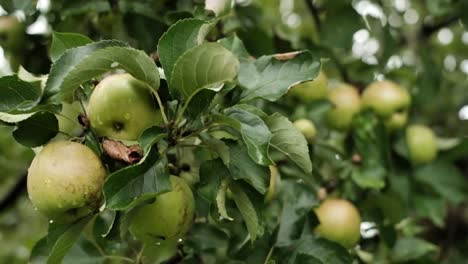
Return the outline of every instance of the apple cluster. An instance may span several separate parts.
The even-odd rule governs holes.
[[[97,211],[102,207],[102,190],[108,171],[98,155],[85,145],[57,137],[49,143],[37,154],[29,168],[27,186],[30,199],[37,210],[46,216],[52,221],[61,222],[71,222]],[[94,88],[86,108],[87,116],[92,130],[99,137],[130,141],[137,140],[146,128],[162,124],[161,114],[150,90],[144,83],[127,74],[115,74],[106,77]],[[141,241],[175,239],[182,237],[188,230],[192,222],[194,214],[194,197],[189,185],[181,177],[170,176],[172,191],[160,195],[131,211],[130,224],[130,232]],[[82,128],[76,126],[72,120],[76,120],[80,113],[79,104],[64,104],[61,112],[58,116],[60,130],[72,135],[82,132]]]
[[[351,128],[353,119],[361,110],[372,110],[381,120],[389,133],[404,128],[408,122],[409,110],[411,102],[411,96],[407,90],[394,82],[388,80],[376,81],[368,85],[361,94],[355,86],[345,83],[341,83],[329,88],[327,75],[321,71],[314,80],[301,83],[291,88],[288,95],[305,104],[320,100],[328,100],[332,105],[326,114],[326,123],[330,129],[346,132]],[[358,210],[352,203],[343,199],[325,199],[315,211],[319,223],[314,232],[325,238],[336,242],[347,248],[354,246],[360,238],[360,228],[361,218]],[[431,162],[437,157],[436,137],[431,128],[423,125],[408,125],[405,130],[405,140],[408,153],[408,158],[412,164],[417,165]],[[317,130],[315,124],[309,119],[301,118],[293,123],[311,145],[316,140]]]

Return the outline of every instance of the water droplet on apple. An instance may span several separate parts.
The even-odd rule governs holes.
[[[52,224],[54,223],[54,220],[49,220],[49,223]]]

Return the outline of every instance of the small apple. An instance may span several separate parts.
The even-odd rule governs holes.
[[[342,83],[337,86],[329,91],[328,98],[332,105],[332,109],[329,110],[327,114],[327,121],[329,126],[334,129],[343,131],[347,130],[350,126],[353,118],[360,110],[361,105],[360,98],[357,88],[351,85]]]
[[[194,215],[194,199],[193,194],[189,186],[182,178],[175,176],[170,176],[170,180],[172,187],[172,191],[159,195],[153,203],[144,205],[135,209],[131,217],[130,232],[138,239],[144,242],[182,238],[189,229],[192,223]]]
[[[101,192],[103,184],[107,174],[105,169],[98,156],[90,149],[82,144],[66,141],[53,141],[45,146],[34,158],[28,170],[27,187],[30,199],[37,210],[53,220],[64,221],[73,220],[86,215],[99,207],[101,199]]]
[[[301,83],[294,86],[290,89],[289,94],[294,97],[304,102],[309,102],[321,99],[325,99],[327,95],[328,87],[328,79],[326,75],[323,71],[320,71],[318,75],[314,80]]]
[[[293,123],[297,129],[301,132],[309,143],[311,143],[313,142],[315,138],[317,133],[316,128],[313,122],[307,119],[298,119]]]
[[[347,248],[353,247],[360,240],[360,230],[361,218],[359,212],[355,206],[347,200],[341,199],[326,199],[319,207],[315,209],[315,213],[317,216],[320,223],[316,228],[314,232],[327,239],[336,242]]]
[[[403,127],[406,122],[411,99],[410,95],[408,91],[392,81],[385,80],[383,81],[376,81],[367,86],[362,95],[362,100],[363,108],[371,109],[375,111],[380,117],[384,119],[384,122],[389,129],[397,129]]]
[[[152,126],[161,124],[161,114],[156,105],[150,90],[144,83],[134,78],[129,74],[116,74],[107,77],[100,82],[95,88],[90,98],[87,111],[88,116],[91,126],[99,137],[106,137],[123,140],[136,140],[140,137],[144,130]]]
[[[436,138],[433,131],[429,127],[421,125],[410,125],[406,130],[406,142],[410,161],[414,164],[421,164],[430,162],[434,160],[438,153]]]

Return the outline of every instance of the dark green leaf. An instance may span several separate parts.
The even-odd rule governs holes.
[[[190,100],[192,96],[202,89],[218,89],[224,82],[231,81],[236,77],[239,70],[239,63],[236,57],[228,50],[221,45],[216,43],[205,43],[187,50],[176,62],[170,81],[170,87],[171,91],[186,100]]]
[[[139,143],[141,147],[144,151],[146,154],[151,148],[151,147],[159,141],[167,136],[167,134],[163,128],[157,126],[153,126],[145,130],[141,136],[140,135]]]
[[[268,188],[269,184],[270,172],[268,167],[264,167],[259,165],[254,162],[248,154],[246,148],[243,144],[237,143],[230,143],[228,145],[230,152],[230,162],[228,167],[229,171],[233,178],[237,180],[242,179],[248,183],[257,190],[260,194],[265,194]]]
[[[292,249],[286,257],[289,257],[289,263],[296,263],[298,264],[303,262],[298,262],[297,258],[302,259],[309,261],[304,263],[337,264],[347,264],[352,263],[352,259],[347,250],[338,244],[324,239],[313,237],[309,235],[304,237],[297,241],[293,243],[291,250]],[[314,263],[311,258],[304,258],[305,255],[311,256],[317,260]]]
[[[298,183],[293,180],[284,180],[282,183],[282,187],[280,196],[282,207],[276,241],[276,246],[284,246],[289,244],[296,239],[298,239],[302,231],[306,220],[311,212],[312,208],[318,204],[318,201],[313,192],[303,184]]]
[[[10,112],[16,110],[22,111],[25,110],[29,110],[35,106],[36,106],[39,101],[41,94],[41,90],[31,84],[20,79],[15,75],[11,76],[7,76],[0,78],[0,112]]]
[[[307,51],[302,51],[291,59],[285,60],[277,60],[274,55],[265,56],[261,57],[254,62],[245,59],[241,59],[241,65],[238,79],[240,84],[244,89],[242,96],[242,101],[249,101],[258,98],[262,98],[271,101],[276,101],[282,96],[287,93],[288,89],[296,83],[314,79],[318,75],[320,68],[320,61],[314,58],[311,52]]]
[[[312,163],[310,159],[308,145],[306,140],[302,133],[285,117],[284,117],[279,114],[275,113],[266,119],[266,123],[270,130],[273,136],[272,137],[270,145],[282,153],[298,165],[302,169],[307,173],[311,173],[312,169]]]
[[[189,49],[202,43],[208,31],[212,25],[198,19],[191,18],[187,19],[181,20],[172,25],[161,37],[158,44],[158,54],[165,73],[166,79],[170,81],[176,61]]]
[[[202,163],[200,170],[200,181],[198,185],[197,191],[199,195],[211,203],[215,203],[218,190],[220,186],[222,180],[228,178],[230,174],[225,165],[223,165],[222,161],[218,159],[212,160]]]
[[[76,89],[84,82],[117,68],[123,69],[134,77],[146,83],[155,92],[159,87],[159,74],[156,66],[153,60],[142,51],[127,47],[122,42],[114,41],[101,41],[66,51],[52,66],[45,89],[45,95],[48,100],[54,102],[66,100],[72,98]]]
[[[250,55],[248,53],[244,45],[240,39],[236,36],[235,35],[230,37],[218,40],[218,44],[219,43],[229,50],[240,59],[241,58],[243,58],[248,59]]]
[[[418,259],[418,258],[422,257],[427,254],[435,252],[438,248],[434,245],[421,239],[409,237],[405,238],[404,237],[398,239],[392,251],[392,255],[393,261],[398,262],[405,262]]]
[[[77,221],[71,224],[56,224],[54,223],[50,224],[48,234],[47,240],[47,244],[49,249],[49,256],[47,260],[47,264],[53,264],[60,263],[69,250],[80,236],[82,231],[88,223],[94,216],[88,216]]]
[[[171,186],[169,180],[169,173],[167,167],[167,161],[159,156],[157,148],[153,147],[143,159],[140,163],[126,167],[109,175],[105,182],[103,190],[106,201],[107,208],[114,210],[128,210],[140,202],[157,196],[157,195],[171,190]]]
[[[237,106],[232,107],[224,110],[226,115],[236,120],[240,123],[240,130],[243,139],[247,147],[250,157],[257,163],[261,165],[266,166],[272,164],[272,162],[269,156],[269,149],[270,141],[272,136],[270,130],[262,119],[256,115]]]
[[[255,241],[257,237],[259,226],[259,222],[257,214],[253,205],[249,198],[242,188],[233,182],[231,182],[229,186],[233,194],[233,197],[237,207],[239,210],[244,220],[248,230],[250,237],[250,241]]]
[[[23,145],[30,147],[35,147],[43,145],[56,136],[59,128],[58,125],[58,121],[54,114],[46,112],[40,112],[35,114],[27,119],[18,123],[16,128],[13,132],[13,136],[16,141]]]
[[[453,203],[458,203],[462,201],[467,197],[468,189],[468,185],[462,174],[458,170],[456,167],[449,163],[442,161],[437,161],[419,168],[414,172],[414,176],[417,181],[425,185],[430,187],[437,193],[449,201]]]

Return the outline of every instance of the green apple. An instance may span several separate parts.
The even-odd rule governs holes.
[[[360,110],[361,105],[360,98],[357,88],[351,85],[342,83],[338,85],[333,89],[329,90],[328,98],[330,102],[333,106],[327,113],[327,122],[330,127],[334,129],[343,131],[347,130],[350,126],[353,118]]]
[[[107,77],[100,82],[95,88],[89,100],[87,111],[88,116],[91,126],[98,136],[122,140],[137,140],[146,129],[152,126],[161,124],[161,114],[155,103],[151,92],[144,83],[134,78],[129,74],[116,74]]]
[[[298,119],[293,123],[297,129],[301,132],[309,143],[311,143],[313,142],[315,138],[317,133],[316,128],[313,122],[307,119]]]
[[[437,146],[436,137],[432,129],[426,126],[420,125],[412,125],[406,128],[406,142],[410,161],[414,164],[419,164],[428,163],[432,161],[436,158],[438,150]]]
[[[323,71],[320,71],[318,75],[314,80],[301,83],[294,86],[290,89],[289,94],[294,97],[304,102],[310,102],[315,100],[324,99],[327,97],[328,85],[328,79],[326,75]]]
[[[138,239],[144,242],[172,239],[176,239],[184,236],[191,226],[194,216],[194,199],[193,194],[189,186],[182,178],[175,176],[170,176],[170,180],[172,187],[172,191],[162,194],[157,196],[155,201],[150,204],[143,205],[135,209],[131,217],[130,232]]]
[[[316,228],[314,232],[327,239],[336,242],[347,248],[353,247],[360,240],[360,230],[361,218],[359,212],[355,206],[347,200],[341,199],[326,199],[319,207],[315,209],[315,213],[317,216],[320,223]]]
[[[392,81],[385,80],[383,81],[376,81],[367,86],[362,95],[362,100],[363,108],[374,110],[384,121],[388,129],[397,129],[403,127],[407,120],[408,111],[411,101],[410,95],[408,91]]]
[[[28,170],[27,187],[30,199],[37,210],[53,220],[73,220],[89,213],[99,207],[101,199],[101,191],[107,172],[98,156],[90,149],[82,144],[66,141],[53,141],[45,146],[34,158]]]

